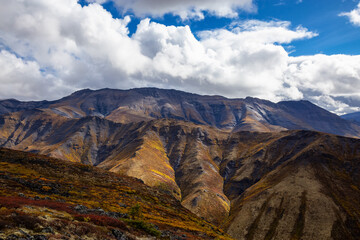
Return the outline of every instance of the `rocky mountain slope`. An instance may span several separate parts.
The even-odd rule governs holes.
[[[33,239],[37,240],[52,239],[116,239],[120,240],[153,239],[231,239],[219,229],[199,218],[181,206],[179,202],[174,198],[147,186],[137,179],[111,173],[91,166],[54,159],[40,155],[5,149],[0,149],[0,239]]]
[[[229,99],[219,96],[204,96],[173,90],[150,88],[141,88],[128,90],[103,89],[94,91],[86,89],[76,92],[71,95],[56,101],[28,102],[21,102],[14,100],[8,100],[0,101],[0,114],[2,114],[24,110],[30,110],[35,108],[48,109],[59,115],[71,118],[79,118],[87,116],[96,116],[120,123],[128,123],[167,118],[188,121],[198,124],[207,125],[232,131],[259,131],[264,132],[297,129],[313,130],[346,136],[360,136],[360,127],[356,124],[347,121],[307,101],[293,101],[274,103],[264,100],[254,98],[238,99]]]
[[[218,168],[208,153],[208,147],[199,148],[204,144],[196,142],[198,138],[206,139],[203,132],[202,127],[214,135],[219,135],[218,130],[204,126],[201,127],[191,123],[179,122],[175,120],[163,120],[126,124],[115,123],[99,117],[87,117],[80,119],[71,119],[64,117],[60,117],[50,111],[30,110],[6,115],[0,119],[0,146],[43,154],[70,161],[94,165],[107,170],[139,178],[149,185],[163,190],[182,200],[183,204],[196,213],[200,214],[215,223],[219,223],[227,214],[229,210],[229,202],[222,192],[222,179],[215,168]],[[196,204],[189,204],[197,195],[207,195]],[[207,209],[207,202],[210,198],[214,205],[221,207]],[[210,174],[197,175],[203,165]],[[198,189],[209,188],[210,192],[206,194]],[[219,133],[226,139],[227,135]],[[213,151],[218,151],[215,147]]]
[[[38,109],[11,113],[0,117],[0,146],[45,154],[69,161],[91,164],[110,171],[142,179],[144,183],[172,196],[181,201],[182,205],[194,213],[217,225],[221,225],[234,239],[345,239],[356,239],[360,232],[360,180],[359,176],[360,140],[310,131],[299,130],[276,132],[254,132],[244,131],[234,132],[178,120],[164,119],[133,123],[118,123],[99,117],[92,116],[78,119],[61,116],[49,109]]]
[[[232,206],[229,217],[224,226],[228,233],[238,239],[357,239],[360,232],[359,211],[360,157],[360,144],[359,140],[306,131],[282,132],[276,136],[267,134],[253,133],[243,136],[233,137],[231,144],[233,148],[230,155],[235,154],[235,160],[226,159],[222,168],[226,171],[226,166],[231,166],[232,172],[225,182],[225,193],[232,202]]]

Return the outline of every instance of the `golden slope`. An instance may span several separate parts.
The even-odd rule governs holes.
[[[35,154],[5,149],[0,149],[0,216],[0,238],[13,239],[24,238],[47,239],[118,239],[122,236],[129,240],[142,239],[168,239],[175,238],[198,239],[231,239],[216,227],[202,220],[181,206],[175,198],[148,187],[135,178],[119,175],[90,166],[76,163],[71,163]]]

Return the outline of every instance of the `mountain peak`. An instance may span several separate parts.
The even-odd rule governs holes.
[[[74,92],[69,96],[73,95],[77,95],[80,94],[89,93],[97,90],[93,90],[91,89],[87,88],[85,89],[81,89]]]
[[[115,122],[124,123],[147,121],[157,119],[174,119],[193,122],[197,124],[208,125],[222,129],[237,131],[279,131],[289,129],[303,129],[314,130],[346,136],[360,136],[360,127],[337,116],[305,100],[297,101],[284,101],[275,103],[257,98],[249,97],[242,99],[230,99],[220,96],[214,96],[200,95],[172,89],[146,88],[137,88],[126,90],[122,90],[105,88],[97,90],[86,89],[80,90],[62,99],[51,102],[14,102],[0,101],[0,114],[35,108],[49,109],[59,115],[71,118],[79,118],[87,116],[95,116],[102,117]]]

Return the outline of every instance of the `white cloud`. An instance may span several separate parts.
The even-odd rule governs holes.
[[[345,12],[338,15],[340,16],[344,16],[348,17],[351,23],[357,26],[360,26],[360,2],[355,9],[349,12]]]
[[[175,88],[205,94],[219,94],[231,97],[243,97],[250,96],[264,98],[275,101],[287,99],[309,99],[332,111],[343,112],[354,110],[354,104],[344,101],[350,97],[354,100],[360,93],[360,56],[335,55],[331,56],[321,55],[297,57],[290,57],[282,45],[297,40],[312,38],[318,35],[302,27],[292,28],[290,22],[278,21],[263,22],[254,20],[234,23],[229,30],[222,29],[200,32],[197,39],[188,27],[165,26],[146,19],[141,21],[135,34],[129,37],[127,25],[131,19],[127,16],[123,19],[115,19],[97,3],[82,7],[74,0],[50,1],[44,0],[12,1],[2,5],[0,12],[0,50],[3,44],[0,56],[0,98],[15,97],[21,99],[54,99],[82,88],[125,88],[151,86],[167,88]]]
[[[275,93],[282,88],[282,76],[287,66],[288,55],[284,48],[273,43],[287,43],[298,39],[309,38],[316,35],[300,27],[294,30],[289,30],[290,24],[286,22],[273,22],[267,23],[259,21],[252,21],[239,23],[231,30],[221,30],[207,31],[199,33],[200,41],[195,38],[189,27],[169,27],[143,19],[132,39],[140,43],[142,53],[152,59],[152,70],[150,74],[143,72],[143,77],[147,79],[152,78],[152,83],[157,82],[165,86],[174,85],[183,89],[205,93],[211,93],[224,94],[232,97],[251,95],[271,99],[278,99]]]
[[[129,16],[123,19],[113,19],[110,13],[106,11],[98,4],[92,4],[83,8],[74,0],[51,1],[43,0],[25,1],[12,1],[2,5],[0,12],[0,36],[2,43],[22,57],[33,59],[44,69],[55,74],[58,78],[63,80],[64,84],[63,88],[67,89],[69,85],[73,90],[85,87],[99,88],[105,85],[119,87],[115,82],[143,69],[148,59],[140,53],[138,42],[131,40],[128,36],[128,30],[126,26],[130,20]],[[126,87],[132,84],[125,81],[121,84]]]
[[[338,114],[341,115],[351,112],[353,112],[360,111],[360,107],[356,106],[351,106],[348,104],[338,100],[332,96],[326,95],[318,95],[320,96],[315,96],[309,97],[309,101],[310,100],[320,106],[328,110]]]
[[[291,42],[295,40],[312,38],[317,36],[317,33],[311,32],[307,29],[301,26],[298,27],[294,30],[290,29],[291,23],[287,21],[271,21],[267,22],[256,20],[249,20],[242,22],[234,22],[232,25],[233,29],[232,31],[242,36],[245,36],[247,41],[267,43],[275,43],[286,44]]]
[[[360,85],[360,56],[336,55],[331,56],[323,55],[317,55],[313,56],[309,56],[293,58],[290,58],[289,65],[286,75],[296,86],[297,88],[310,91],[310,90],[320,92],[324,94],[336,96],[357,93],[359,93]]]
[[[330,56],[326,55],[315,55],[313,56],[306,56],[293,58],[289,58],[288,68],[284,74],[284,82],[303,93],[304,97],[311,100],[321,106],[334,112],[341,113],[352,111],[359,109],[358,106],[351,106],[335,99],[338,97],[346,98],[354,96],[360,96],[360,56],[338,55],[334,55]]]
[[[216,0],[113,0],[119,7],[125,11],[130,10],[134,12],[137,15],[142,17],[147,16],[160,17],[168,13],[180,16],[183,19],[203,19],[205,11],[217,16],[234,18],[238,16],[237,10],[241,10],[250,12],[256,10],[252,0],[224,0],[220,1]],[[102,3],[108,0],[86,0],[89,2],[95,2]]]
[[[0,53],[0,95],[1,99],[13,98],[20,99],[35,99],[42,100],[50,94],[59,98],[68,91],[61,91],[62,89],[57,87],[61,84],[61,80],[50,74],[42,72],[37,62],[31,61],[26,61],[5,50],[1,50]]]

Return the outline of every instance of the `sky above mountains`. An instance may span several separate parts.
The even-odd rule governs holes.
[[[360,2],[351,0],[268,0],[199,0],[195,1],[185,0],[81,0],[0,0],[0,98],[16,98],[22,100],[56,99],[82,88],[117,88],[152,87],[171,88],[203,94],[215,94],[239,98],[249,96],[262,98],[274,101],[307,99],[322,107],[339,114],[360,111]]]

